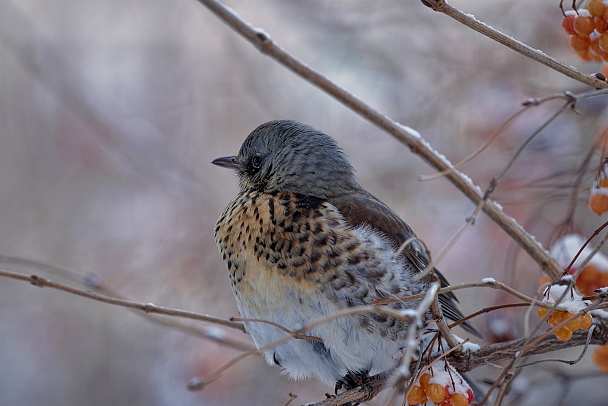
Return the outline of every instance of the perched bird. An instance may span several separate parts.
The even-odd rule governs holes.
[[[429,265],[422,243],[415,240],[398,254],[399,246],[415,235],[411,228],[393,211],[357,183],[353,168],[333,138],[307,125],[286,119],[263,123],[247,137],[237,155],[214,159],[213,164],[235,170],[238,176],[240,191],[223,212],[215,227],[215,240],[229,271],[231,283],[239,310],[243,318],[268,320],[293,331],[311,322],[340,310],[373,303],[376,299],[399,298],[423,292],[428,284],[425,280],[414,282],[411,277]],[[291,378],[300,379],[313,376],[328,384],[345,385],[349,390],[362,378],[391,370],[399,361],[407,333],[407,323],[381,314],[368,312],[334,319],[305,332],[318,340],[293,339],[263,352],[267,362],[282,367]],[[271,324],[251,321],[244,324],[258,348],[285,336],[285,331]],[[463,317],[456,305],[454,294],[439,295],[443,311],[449,319],[458,320]],[[394,309],[414,308],[417,302],[396,300],[390,307]],[[465,323],[465,328],[476,334],[472,326]],[[444,287],[448,282],[440,275]]]

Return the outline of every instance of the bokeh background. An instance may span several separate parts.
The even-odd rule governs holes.
[[[433,171],[407,148],[259,52],[194,0],[158,1],[0,0],[0,255],[31,259],[74,271],[58,272],[1,258],[0,268],[43,276],[85,288],[77,279],[95,278],[132,299],[224,317],[237,315],[225,268],[213,242],[213,224],[238,188],[232,173],[209,164],[215,157],[235,154],[246,135],[259,124],[272,119],[290,118],[306,122],[336,137],[357,169],[360,183],[402,215],[434,252],[441,251],[475,207],[443,179],[420,182],[417,177]],[[230,0],[225,2],[249,23],[268,32],[282,47],[388,115],[420,132],[435,148],[455,163],[476,149],[528,98],[585,89],[582,85],[521,56],[415,1],[313,0]],[[296,393],[298,403],[318,401],[331,389],[314,382],[291,382],[256,357],[243,362],[199,393],[185,390],[189,378],[215,370],[240,352],[165,326],[153,324],[133,312],[46,288],[41,289],[3,277],[0,281],[0,405],[284,405]],[[548,127],[526,150],[494,194],[508,212],[546,244],[559,233],[577,171],[607,117],[605,97],[586,101]],[[533,296],[540,270],[483,214],[438,266],[453,284],[495,277]],[[452,3],[506,33],[586,72],[600,71],[598,65],[581,63],[567,48],[557,0],[530,1],[516,0],[459,0]],[[608,390],[593,366],[586,360],[574,367],[542,365],[515,380],[510,404],[603,404]],[[560,101],[532,109],[464,171],[482,188],[499,172],[520,144],[559,106]],[[524,332],[523,311],[503,311],[473,321],[490,341],[520,337]],[[488,289],[460,293],[463,308],[468,312],[515,300]],[[602,223],[585,212],[583,200],[574,220],[581,233],[588,235]],[[222,329],[228,337],[250,343],[243,333]],[[489,379],[501,371],[488,367],[475,373]],[[592,174],[580,185],[584,199]],[[577,353],[567,352],[558,356],[575,359]]]

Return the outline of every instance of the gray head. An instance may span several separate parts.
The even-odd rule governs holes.
[[[328,198],[338,196],[358,187],[353,168],[334,139],[310,126],[292,120],[279,120],[268,122],[259,126],[245,140],[237,156],[218,158],[211,163],[238,171],[240,190],[254,189],[268,193],[280,191],[292,192],[320,198]]]

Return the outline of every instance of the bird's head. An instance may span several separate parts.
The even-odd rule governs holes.
[[[322,198],[328,198],[341,195],[358,186],[353,168],[343,152],[334,139],[310,126],[292,120],[279,120],[268,122],[257,127],[245,140],[236,156],[217,158],[211,163],[238,171],[240,190],[257,190],[268,193],[284,191]]]

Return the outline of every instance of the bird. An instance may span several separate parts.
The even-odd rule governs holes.
[[[293,331],[341,310],[373,304],[379,300],[396,299],[388,306],[395,310],[413,309],[417,302],[398,299],[423,292],[428,288],[429,278],[413,278],[430,264],[425,248],[409,225],[392,210],[359,184],[354,169],[342,149],[332,137],[308,125],[292,120],[273,120],[260,125],[247,136],[236,156],[225,156],[211,161],[214,165],[235,170],[240,190],[218,219],[214,232],[216,244],[228,268],[232,290],[246,330],[269,364],[281,367],[284,373],[296,380],[313,377],[336,388],[352,389],[373,376],[396,368],[406,343],[407,325],[404,321],[376,312],[356,313],[317,324],[305,333],[312,339],[292,339],[275,346],[271,344],[285,336],[283,328]],[[463,319],[453,292],[438,295],[444,316],[452,320]],[[460,325],[478,337],[478,332],[469,322]],[[445,277],[435,270],[443,286],[449,285]]]

